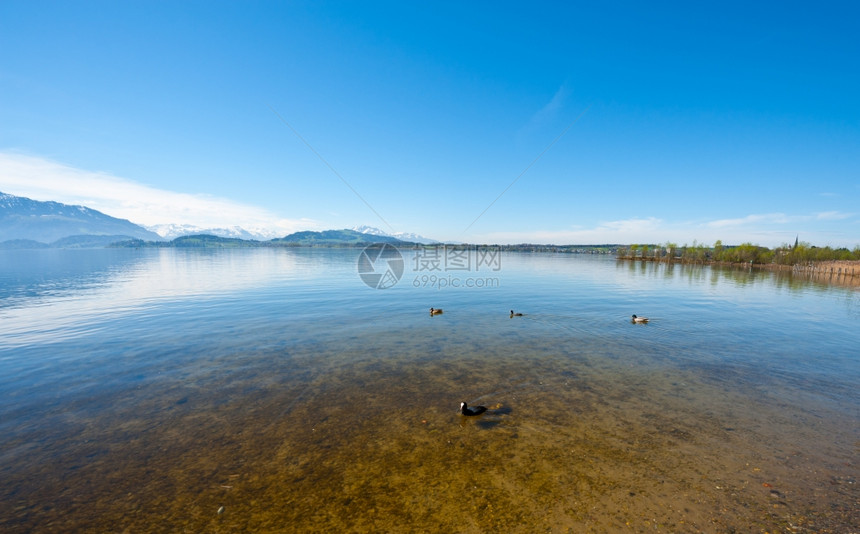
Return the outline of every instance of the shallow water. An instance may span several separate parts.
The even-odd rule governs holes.
[[[171,250],[8,251],[0,253],[0,526],[4,532],[144,532],[613,532],[854,532],[860,520],[856,483],[860,445],[859,292],[791,278],[791,274],[621,262],[593,256],[509,254],[493,269],[434,273],[418,270],[407,250],[404,277],[391,289],[371,289],[359,279],[356,249],[261,249],[229,251]],[[456,413],[460,400],[490,408],[484,416],[467,419]],[[449,285],[440,289],[421,278],[433,273]],[[630,324],[632,312],[652,318],[647,325]],[[452,287],[454,279],[483,287]],[[430,306],[445,309],[441,316],[429,317]],[[511,307],[525,316],[509,318]]]

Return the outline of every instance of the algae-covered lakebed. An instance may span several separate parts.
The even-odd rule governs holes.
[[[532,254],[504,256],[493,287],[427,289],[403,283],[382,291],[367,287],[356,275],[355,250],[300,249],[220,251],[43,251],[4,258],[0,314],[4,331],[0,345],[0,529],[9,532],[849,532],[860,522],[856,477],[860,445],[858,384],[858,293],[849,289],[820,286],[779,273],[741,272],[704,267],[618,263],[604,258]],[[460,401],[489,407],[481,417],[465,417],[457,413]],[[652,317],[648,325],[631,324],[631,313]],[[446,310],[431,318],[431,305]]]

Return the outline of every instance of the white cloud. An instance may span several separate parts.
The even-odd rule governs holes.
[[[744,226],[752,224],[782,224],[792,222],[796,222],[798,218],[791,218],[782,213],[773,213],[771,214],[752,214],[742,218],[726,219],[717,220],[708,222],[707,226],[713,228],[722,228]]]
[[[526,243],[567,244],[641,243],[651,243],[659,236],[667,235],[667,230],[662,220],[654,217],[650,217],[602,222],[591,228],[579,227],[556,231],[541,230],[530,232],[496,232],[483,235],[476,239],[478,242],[499,243]]]
[[[637,218],[624,220],[605,222],[599,225],[596,230],[599,231],[607,231],[617,233],[629,233],[646,231],[649,232],[659,229],[663,222],[662,220],[654,217],[650,217],[645,219]]]
[[[11,152],[0,152],[0,191],[37,200],[83,205],[115,217],[127,219],[139,225],[183,224],[209,228],[220,228],[240,226],[250,231],[273,236],[281,236],[296,231],[314,228],[318,225],[309,219],[286,219],[259,207],[205,195],[177,192],[155,188],[109,174],[82,170],[42,158]]]
[[[820,220],[842,220],[849,219],[855,215],[851,213],[846,213],[835,211],[829,211],[827,212],[823,212],[816,214],[816,218]]]
[[[736,233],[745,232],[751,235],[772,236],[781,236],[800,231],[807,233],[816,232],[816,235],[827,236],[832,240],[834,232],[823,232],[814,226],[816,222],[827,221],[840,221],[852,218],[856,214],[836,211],[829,211],[812,214],[788,215],[781,213],[759,214],[752,214],[740,218],[716,220],[705,223],[705,228],[732,231]],[[792,225],[791,229],[780,230],[779,226]]]

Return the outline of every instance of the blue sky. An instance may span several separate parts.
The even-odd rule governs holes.
[[[146,225],[180,223],[213,226],[238,225],[282,235],[295,230],[341,228],[367,224],[389,232],[413,232],[444,240],[503,243],[634,243],[751,242],[772,247],[799,238],[815,245],[860,246],[860,39],[855,31],[860,9],[855,3],[766,3],[612,2],[601,3],[289,2],[58,2],[3,0],[0,4],[0,192],[84,205]]]

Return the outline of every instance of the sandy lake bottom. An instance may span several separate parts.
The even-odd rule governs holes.
[[[193,364],[164,370],[168,375],[121,387],[104,386],[98,393],[72,402],[45,406],[4,445],[1,525],[6,532],[612,532],[850,532],[860,521],[856,484],[859,444],[854,415],[841,413],[829,398],[776,391],[766,375],[751,376],[747,368],[669,365],[657,349],[592,346],[582,340],[525,343],[514,333],[487,346],[419,330],[410,336],[345,340],[341,346],[311,345],[300,351],[269,348],[232,353],[230,360],[209,360],[206,353],[186,355]],[[490,408],[482,417],[464,417],[456,412],[460,399]]]

